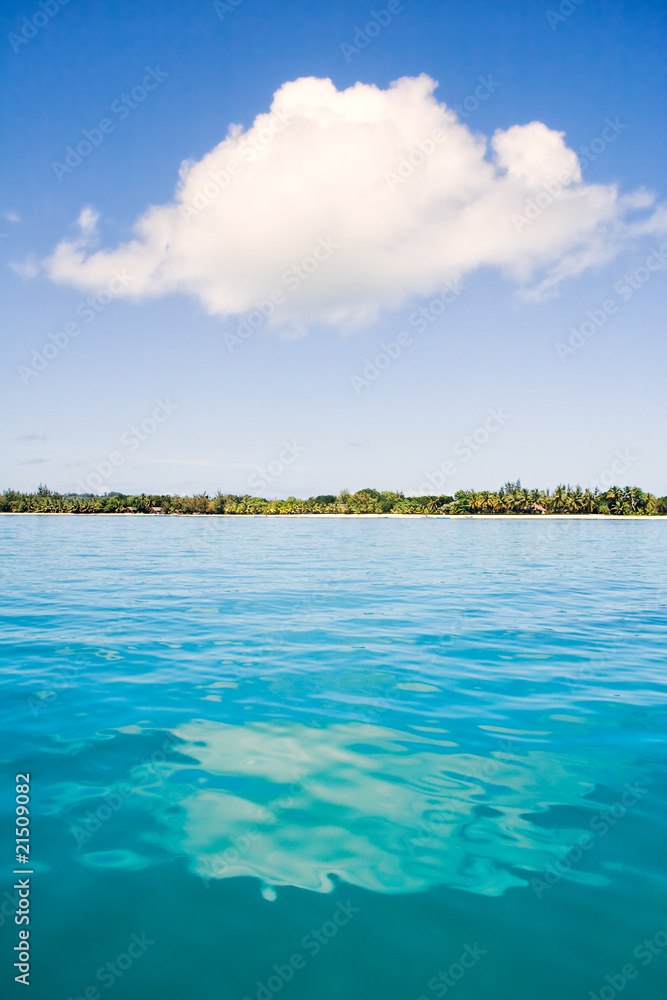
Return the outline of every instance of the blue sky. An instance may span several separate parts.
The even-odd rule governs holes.
[[[665,7],[663,3],[614,0],[554,3],[436,2],[311,4],[249,0],[233,4],[110,2],[16,3],[2,7],[3,111],[8,140],[2,164],[0,269],[5,316],[2,341],[3,487],[184,492],[205,490],[280,496],[335,492],[369,485],[412,493],[494,488],[510,477],[530,485],[636,483],[665,494],[664,342],[667,235],[660,215],[664,192]],[[424,74],[439,83],[431,98],[409,83],[405,92],[413,117],[435,122],[439,104],[461,108],[455,131],[462,159],[437,161],[447,143],[399,185],[386,210],[363,199],[338,232],[335,222],[361,194],[343,177],[349,157],[371,165],[380,142],[378,127],[337,122],[339,96],[310,84],[282,91],[290,117],[277,138],[266,138],[260,186],[224,194],[189,228],[171,222],[172,244],[143,283],[144,246],[127,258],[137,294],[108,296],[100,268],[121,265],[121,248],[150,207],[172,205],[183,161],[200,162],[239,125],[241,141],[289,81],[328,77],[338,93],[361,83],[388,93],[386,115],[405,133],[410,117],[389,84]],[[521,248],[489,246],[475,231],[454,226],[442,206],[456,198],[448,171],[485,172],[495,132],[507,136],[495,174],[470,195],[492,228],[505,174],[530,161],[542,191],[551,159],[547,129],[560,134],[552,155],[565,161],[573,149],[584,168],[575,186],[587,224],[584,265],[574,202],[557,195],[527,223]],[[286,305],[284,323],[262,322],[247,339],[237,338],[238,325],[271,290],[268,277],[310,255],[317,234],[340,245]],[[66,171],[66,150],[86,137],[98,142]],[[596,193],[615,185],[620,201],[598,216]],[[378,162],[399,164],[406,150],[389,145]],[[310,140],[294,107],[309,106]],[[478,163],[471,149],[486,138],[486,159]],[[377,263],[389,259],[399,268],[393,277]],[[358,28],[369,41],[352,52]],[[544,293],[544,274],[560,276]],[[541,266],[530,275],[532,246]],[[363,103],[370,91],[356,88],[355,101]],[[514,129],[541,121],[546,130]],[[161,285],[163,268],[176,277]]]

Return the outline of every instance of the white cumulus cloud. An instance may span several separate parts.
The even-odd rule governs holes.
[[[199,161],[183,163],[173,203],[149,208],[135,224],[135,239],[112,249],[98,249],[95,210],[83,209],[78,239],[61,241],[45,265],[52,280],[91,290],[106,286],[113,271],[123,270],[130,277],[121,294],[137,298],[177,293],[195,295],[212,315],[240,315],[273,298],[272,321],[301,325],[317,321],[349,327],[372,320],[381,308],[397,307],[413,296],[430,294],[481,266],[494,266],[533,295],[547,294],[561,282],[611,258],[625,240],[665,228],[665,214],[644,191],[621,197],[615,185],[584,184],[576,154],[564,143],[564,135],[537,121],[497,131],[490,140],[475,134],[432,94],[438,83],[424,75],[397,80],[386,90],[360,83],[340,92],[329,79],[304,78],[284,84],[276,93],[269,113],[259,115],[248,130],[232,124],[225,139]]]

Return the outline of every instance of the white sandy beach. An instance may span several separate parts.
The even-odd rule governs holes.
[[[119,517],[123,518],[140,517],[231,518],[267,518],[286,519],[313,518],[354,519],[365,518],[424,519],[473,519],[510,521],[522,519],[537,522],[553,519],[595,520],[593,519],[659,521],[665,519],[667,515],[553,514],[447,514],[360,513],[356,514],[324,513],[280,514],[238,514],[200,513],[186,514],[178,513],[170,514],[110,512],[97,512],[85,513],[28,511],[24,512],[0,511],[0,516],[20,516],[93,517]]]

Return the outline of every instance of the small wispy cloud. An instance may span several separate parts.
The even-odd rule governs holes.
[[[193,460],[165,459],[158,459],[150,458],[145,461],[155,464],[170,464],[182,466],[201,466],[217,468],[225,468],[225,466],[221,464],[207,461]]]
[[[22,278],[29,279],[33,278],[40,272],[40,266],[34,255],[30,254],[24,261],[16,262],[9,262],[9,267]]]

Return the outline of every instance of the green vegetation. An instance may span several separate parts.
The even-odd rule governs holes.
[[[322,495],[305,499],[270,500],[262,498],[218,493],[211,498],[206,494],[186,496],[144,494],[129,496],[114,492],[103,495],[58,494],[41,485],[36,493],[20,493],[9,489],[0,495],[0,512],[83,513],[242,514],[349,514],[386,513],[419,514],[531,514],[538,516],[545,513],[568,514],[667,515],[667,497],[658,498],[637,487],[613,487],[592,491],[560,485],[553,491],[523,488],[519,482],[509,482],[496,492],[463,490],[453,495],[406,497],[400,492],[379,491],[368,488],[352,494],[345,490],[337,495]]]

